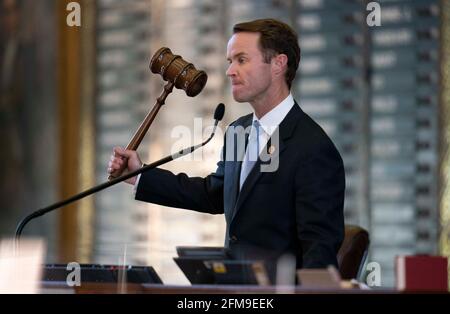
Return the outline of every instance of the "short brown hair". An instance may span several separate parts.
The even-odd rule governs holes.
[[[258,19],[252,21],[235,24],[233,28],[233,33],[246,32],[255,32],[260,33],[260,38],[259,42],[264,59],[265,62],[269,63],[276,54],[285,54],[288,58],[287,70],[285,75],[285,79],[288,86],[290,88],[297,71],[300,60],[300,50],[297,33],[288,25],[280,21],[273,19]]]

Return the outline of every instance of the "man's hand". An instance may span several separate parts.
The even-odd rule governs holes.
[[[121,168],[124,163],[127,165],[125,169],[124,174],[134,171],[142,167],[142,163],[136,151],[123,149],[122,147],[114,147],[113,151],[113,155],[112,155],[108,164],[108,173],[110,174],[117,170]],[[134,185],[136,181],[137,177],[136,176],[124,181],[132,185]]]

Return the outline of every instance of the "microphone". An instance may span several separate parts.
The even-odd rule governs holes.
[[[214,115],[215,122],[214,125],[213,130],[210,136],[207,140],[200,144],[195,145],[171,155],[165,157],[148,165],[145,165],[139,169],[111,180],[99,185],[84,191],[69,198],[33,212],[20,221],[16,229],[15,238],[16,244],[17,244],[24,228],[28,222],[35,218],[42,216],[47,213],[93,194],[135,176],[169,162],[184,156],[207,144],[214,136],[218,124],[224,116],[225,106],[222,102],[216,108]]]
[[[214,115],[214,119],[217,121],[221,121],[224,115],[225,109],[225,105],[222,103],[220,103],[216,108]]]
[[[214,116],[215,122],[210,136],[208,139],[201,143],[190,147],[189,148],[183,149],[176,153],[165,157],[165,158],[159,160],[158,162],[162,162],[162,164],[169,162],[173,160],[184,156],[192,152],[205,145],[212,139],[214,135],[219,121],[221,121],[224,115],[225,107],[224,103],[219,103],[215,110]]]

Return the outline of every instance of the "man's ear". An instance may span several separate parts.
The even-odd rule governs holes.
[[[279,74],[284,75],[287,69],[288,59],[287,55],[283,54],[278,54],[272,58],[272,63],[273,67],[272,67],[274,75],[275,74]]]

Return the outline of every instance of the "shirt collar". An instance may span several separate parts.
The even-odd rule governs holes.
[[[252,124],[257,119],[264,131],[264,132],[271,137],[275,130],[280,124],[287,115],[294,105],[294,101],[293,97],[290,92],[289,95],[279,104],[270,111],[263,116],[262,118],[258,119],[254,113],[253,118]]]

